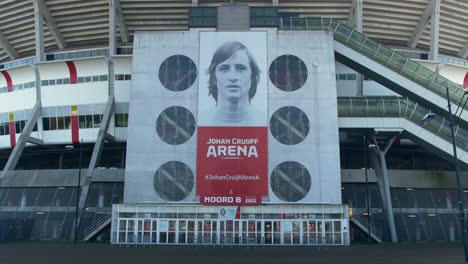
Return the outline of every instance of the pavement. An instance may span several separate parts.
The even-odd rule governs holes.
[[[390,263],[403,264],[409,263],[414,264],[453,264],[464,263],[463,244],[453,242],[430,242],[393,244],[389,243],[368,245],[364,244],[354,244],[350,246],[330,247],[240,247],[184,246],[137,246],[118,246],[105,243],[79,243],[75,244],[67,242],[28,242],[0,243],[0,264],[29,263],[33,264],[52,263],[68,264],[77,263],[86,264],[97,263],[101,264],[110,263],[124,263],[128,264],[141,263],[167,263],[171,264],[180,263],[190,264],[195,263],[250,263],[254,264],[265,263],[271,264],[284,263],[288,264],[301,263],[353,263],[361,263],[384,264]]]

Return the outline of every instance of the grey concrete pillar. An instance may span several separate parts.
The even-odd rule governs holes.
[[[35,31],[35,40],[36,58],[37,62],[41,62],[41,61],[45,60],[44,47],[44,40],[43,25],[44,21],[43,16],[40,11],[40,6],[38,2],[37,1],[33,1],[34,5],[34,9]]]
[[[116,8],[115,1],[117,0],[109,0],[109,57],[115,56],[117,51],[116,44]]]
[[[439,46],[440,24],[440,0],[437,0],[433,11],[431,17],[431,32],[430,45],[429,60],[433,60],[436,61],[438,60]]]

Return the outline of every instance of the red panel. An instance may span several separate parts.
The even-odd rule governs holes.
[[[80,143],[79,140],[79,131],[78,116],[73,116],[72,114],[71,119],[71,126],[72,138],[72,142],[73,144],[77,144]]]
[[[69,71],[70,77],[70,84],[76,84],[77,82],[77,71],[75,65],[73,61],[67,61],[66,63]]]
[[[267,127],[198,127],[197,160],[197,185],[196,192],[200,197],[200,203],[207,205],[257,205],[261,203],[262,197],[268,196],[268,152],[267,135],[268,131]]]
[[[15,123],[14,121],[10,121],[9,123],[9,127],[10,143],[11,147],[14,148],[16,144],[16,136]]]
[[[468,72],[467,72],[464,78],[463,86],[464,88],[468,88]]]
[[[13,88],[13,85],[11,77],[7,71],[2,71],[2,73],[5,79],[6,79],[7,85],[7,90],[8,92],[12,92]]]

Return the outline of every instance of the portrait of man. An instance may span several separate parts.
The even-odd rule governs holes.
[[[206,126],[262,126],[266,125],[266,85],[260,85],[263,73],[254,55],[250,50],[247,45],[238,40],[228,40],[220,43],[214,50],[210,58],[208,66],[203,74],[208,78],[204,84],[201,79],[199,88],[200,100],[199,104],[204,111],[199,111],[199,125]],[[208,98],[202,98],[204,93],[208,94]],[[257,98],[260,91],[262,99]],[[201,63],[200,67],[205,66]]]

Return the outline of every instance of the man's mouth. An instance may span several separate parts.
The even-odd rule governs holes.
[[[228,85],[227,88],[236,89],[241,88],[237,85]]]

